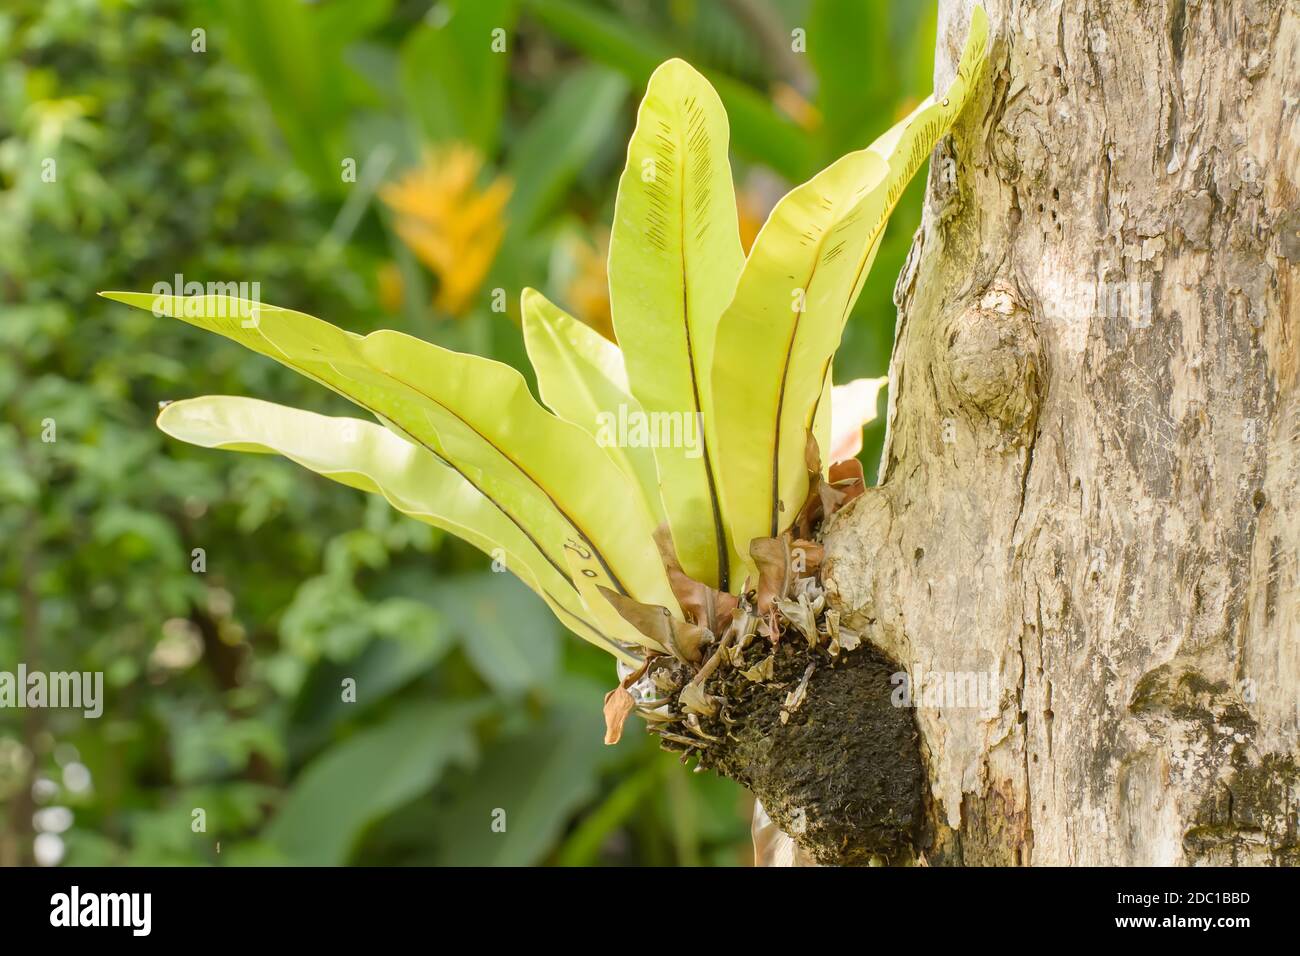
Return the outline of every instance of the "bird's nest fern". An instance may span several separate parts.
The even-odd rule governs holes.
[[[377,421],[326,417],[245,397],[211,396],[169,403],[157,419],[163,432],[196,445],[281,455],[336,481],[383,496],[398,510],[464,538],[505,565],[542,597],[565,627],[617,657],[624,678],[606,702],[609,738],[615,740],[628,713],[639,711],[668,745],[725,764],[717,752],[734,733],[733,698],[776,684],[774,720],[783,725],[801,711],[815,669],[853,655],[860,638],[838,622],[820,587],[816,533],[821,519],[861,490],[861,469],[829,463],[832,359],[900,192],[961,112],[985,55],[987,22],[976,8],[957,75],[943,96],[932,97],[867,148],[844,156],[777,202],[746,258],[739,238],[724,108],[709,81],[682,60],[665,61],[650,78],[619,184],[607,267],[617,346],[528,288],[522,293],[522,327],[544,405],[535,400],[519,371],[487,358],[448,350],[392,330],[359,336],[302,313],[233,297],[104,292],[108,297],[217,332],[320,382],[369,412]]]

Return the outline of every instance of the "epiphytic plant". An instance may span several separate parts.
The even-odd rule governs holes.
[[[169,403],[157,419],[162,431],[196,445],[281,455],[336,481],[384,496],[397,510],[444,529],[497,556],[550,606],[563,625],[617,657],[625,677],[605,703],[610,740],[616,738],[628,713],[637,709],[670,746],[693,752],[754,786],[755,775],[718,757],[738,718],[727,712],[726,679],[789,687],[778,708],[783,726],[802,704],[817,659],[833,662],[859,642],[827,606],[816,576],[815,524],[860,489],[861,470],[827,468],[821,459],[830,446],[830,368],[845,322],[867,276],[887,220],[904,187],[961,111],[986,52],[987,18],[976,8],[957,75],[943,96],[928,100],[866,149],[848,154],[779,200],[746,258],[739,239],[724,108],[709,82],[681,59],[661,64],[649,81],[618,188],[608,266],[616,346],[528,288],[521,299],[525,337],[544,408],[514,368],[474,355],[456,353],[391,330],[359,336],[302,313],[226,297],[104,292],[113,299],[215,331],[308,376],[371,412],[379,422],[327,417],[243,397],[211,396]],[[805,656],[788,660],[775,652],[788,632]]]

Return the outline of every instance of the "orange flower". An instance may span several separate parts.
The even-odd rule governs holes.
[[[483,190],[477,184],[483,161],[473,148],[461,144],[426,153],[423,164],[407,172],[398,182],[385,186],[379,195],[398,215],[396,230],[404,242],[440,281],[434,304],[439,310],[454,316],[462,315],[481,286],[499,248],[505,231],[504,208],[513,188],[507,178],[497,177]]]

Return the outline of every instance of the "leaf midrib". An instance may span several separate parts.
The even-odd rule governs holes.
[[[516,462],[459,416],[433,397],[384,369],[367,362],[365,363],[415,392],[449,413],[510,462],[541,491],[571,526],[582,536],[621,593],[627,593],[617,576],[608,567],[603,556],[583,531],[554,500],[546,490]],[[560,566],[528,529],[503,505],[471,479],[456,465],[419,437],[406,431],[418,444],[452,469],[496,507],[521,531],[555,570],[577,590],[570,573]],[[254,329],[264,341],[283,356],[283,364],[338,391],[371,413],[384,418],[389,417],[343,387],[325,382],[305,369],[268,336],[260,324]],[[352,336],[359,341],[364,341],[366,337]],[[332,368],[334,362],[327,362]]]
[[[729,591],[729,561],[727,544],[712,463],[712,454],[703,421],[703,417],[690,317],[688,260],[686,253],[687,237],[686,212],[687,171],[689,164],[688,145],[679,131],[678,147],[681,158],[678,164],[679,192],[679,256],[682,280],[682,315],[694,411],[701,434],[700,439],[714,530],[718,586],[721,591]],[[689,135],[690,125],[688,118],[685,133]]]
[[[627,590],[600,550],[594,543],[586,531],[555,498],[541,480],[527,469],[501,446],[487,436],[461,415],[418,386],[382,367],[374,367],[423,397],[453,417],[507,461],[543,495],[571,527],[577,532],[621,594],[628,595]],[[566,573],[565,578],[572,583],[572,578]],[[555,564],[547,554],[548,561]]]

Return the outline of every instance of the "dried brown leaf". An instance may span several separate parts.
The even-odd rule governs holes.
[[[769,655],[747,670],[741,672],[743,676],[752,682],[764,682],[772,679],[774,675],[774,666],[775,660],[774,655]]]
[[[691,681],[682,691],[679,699],[683,708],[691,712],[708,716],[716,715],[718,709],[716,700],[704,690],[702,685]]]
[[[669,647],[674,650],[679,657],[690,663],[699,663],[702,658],[701,646],[705,638],[709,636],[706,630],[698,625],[690,624],[672,619],[672,628]]]
[[[783,714],[792,714],[798,710],[806,698],[808,685],[815,668],[815,663],[810,663],[807,667],[802,678],[796,688],[788,694],[784,702]]]
[[[654,537],[672,589],[687,620],[706,628],[714,634],[720,634],[729,625],[739,599],[730,593],[720,591],[692,578],[683,571],[677,558],[668,524],[661,524],[656,530]]]
[[[838,639],[841,648],[846,651],[852,651],[857,649],[861,643],[861,638],[856,631],[846,627],[840,627]]]
[[[750,542],[749,551],[759,570],[759,581],[756,592],[757,609],[760,615],[766,615],[775,601],[783,600],[787,595],[791,577],[789,544],[785,537],[775,538],[757,538]]]
[[[805,466],[810,476],[814,474],[820,474],[821,470],[821,456],[817,441],[811,430],[808,433],[807,441],[805,447]]]
[[[820,522],[823,512],[822,489],[825,484],[819,473],[810,476],[810,482],[808,494],[800,508],[792,531],[798,539],[810,539],[815,528]]]
[[[635,707],[635,699],[621,684],[606,694],[604,701],[604,714],[606,726],[604,741],[606,745],[612,745],[618,743],[621,737],[625,721]]]
[[[823,616],[823,622],[826,634],[829,640],[828,652],[834,658],[840,653],[841,647],[839,640],[840,633],[838,612],[829,608]]]
[[[861,462],[854,458],[832,464],[828,475],[829,481],[843,494],[843,498],[838,507],[842,507],[865,492],[865,476]]]
[[[682,660],[696,664],[701,660],[700,645],[706,633],[703,628],[674,617],[668,609],[661,606],[645,604],[602,586],[598,586],[600,593],[618,612],[626,620],[641,633],[671,651]]]
[[[823,522],[836,512],[845,502],[845,493],[827,481],[818,481],[818,494],[820,506],[820,518]]]
[[[736,609],[730,628],[734,638],[734,650],[741,652],[749,645],[760,623],[760,618],[746,607]]]
[[[704,739],[714,742],[721,742],[719,738],[706,732],[699,724],[699,714],[691,713],[686,716],[685,723],[688,728],[691,732]]]
[[[814,541],[802,538],[794,540],[790,548],[792,573],[800,574],[811,574],[819,567],[824,557],[824,549],[822,545]]]
[[[808,639],[810,646],[816,647],[820,640],[820,635],[817,628],[816,615],[810,603],[806,594],[801,594],[797,600],[790,600],[778,601],[776,606],[786,620],[797,629]]]

